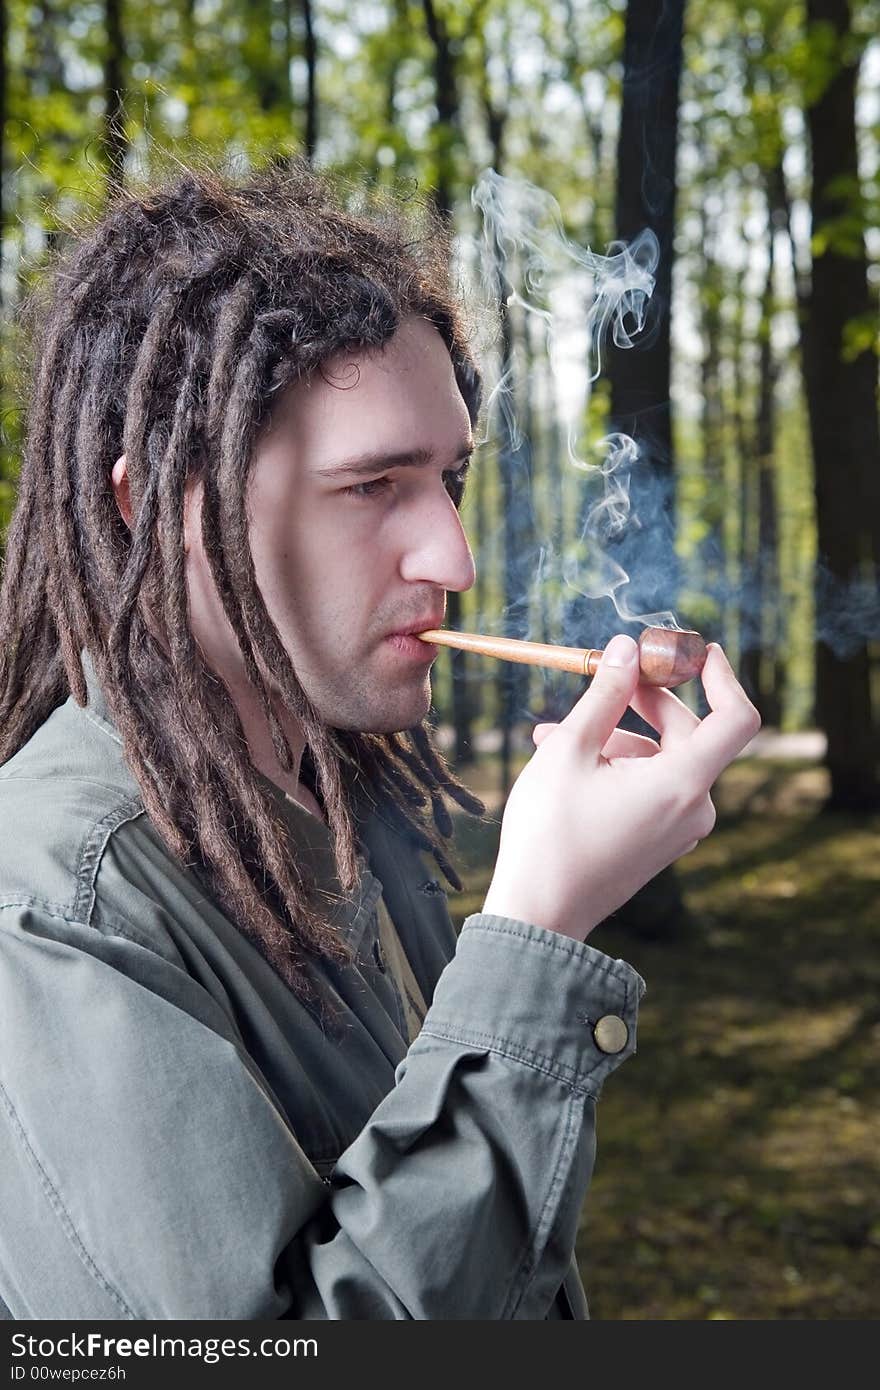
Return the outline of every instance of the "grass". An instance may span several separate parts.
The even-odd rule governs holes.
[[[709,839],[677,865],[692,928],[668,940],[645,940],[610,922],[597,927],[589,943],[632,964],[648,982],[639,1022],[638,1053],[608,1080],[598,1106],[598,1161],[582,1218],[577,1252],[594,1319],[872,1319],[880,1316],[880,952],[880,819],[822,814],[826,774],[810,763],[741,760],[728,769],[717,786],[718,825]],[[467,868],[466,891],[451,902],[458,923],[481,906],[497,847],[499,806],[487,825],[460,824],[460,854]],[[466,774],[467,783],[491,800],[495,768],[486,763]]]

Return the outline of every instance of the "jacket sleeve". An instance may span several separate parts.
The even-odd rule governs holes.
[[[105,935],[36,906],[8,905],[0,909],[0,1289],[15,1319],[543,1319],[566,1273],[594,1160],[595,1105],[604,1079],[634,1049],[637,1007],[644,985],[634,970],[594,949],[525,923],[482,914],[469,918],[436,990],[421,1032],[396,1070],[395,1085],[324,1183],[311,1167],[228,1017],[212,997],[178,966],[132,939]]]

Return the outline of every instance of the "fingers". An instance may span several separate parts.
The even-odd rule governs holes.
[[[625,757],[652,757],[661,750],[656,740],[616,728],[602,750],[602,755],[606,760]],[[532,731],[532,737],[536,748],[541,746],[545,739],[559,727],[557,723],[542,723],[535,726]]]
[[[690,766],[708,787],[760,729],[760,717],[743,690],[718,643],[709,643],[702,679],[710,712],[701,722],[672,691],[638,684],[638,648],[631,639],[622,635],[609,642],[592,684],[560,724],[540,724],[532,731],[536,748],[559,726],[576,731],[583,744],[597,755],[605,758],[651,756],[659,750],[655,741],[626,733],[616,727],[628,704],[657,731],[664,751],[685,750]]]
[[[688,754],[698,765],[702,773],[711,784],[720,773],[745,747],[757,733],[761,726],[760,716],[740,685],[719,644],[710,643],[701,679],[711,711],[696,727],[689,741]]]
[[[605,759],[651,757],[660,751],[660,745],[653,739],[620,729],[615,729],[602,751],[602,755]]]
[[[636,689],[630,702],[634,710],[652,726],[659,734],[664,748],[674,747],[692,736],[700,720],[671,690],[639,684]]]
[[[639,676],[638,647],[630,637],[620,634],[610,641],[603,654],[601,662],[589,688],[565,718],[560,727],[566,727],[577,734],[581,744],[598,758],[631,701]]]

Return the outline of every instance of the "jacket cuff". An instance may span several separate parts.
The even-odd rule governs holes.
[[[637,1008],[646,988],[643,979],[631,966],[590,946],[538,926],[494,914],[478,913],[467,918],[460,933],[455,956],[441,974],[420,1034],[493,1052],[555,1076],[568,1085],[598,1097],[605,1078],[636,1050]]]

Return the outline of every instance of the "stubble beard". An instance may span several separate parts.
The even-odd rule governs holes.
[[[359,678],[350,670],[333,678],[302,683],[305,692],[324,723],[329,727],[346,731],[377,735],[404,731],[420,724],[430,711],[432,693],[429,672],[392,683],[372,681],[362,672]]]

